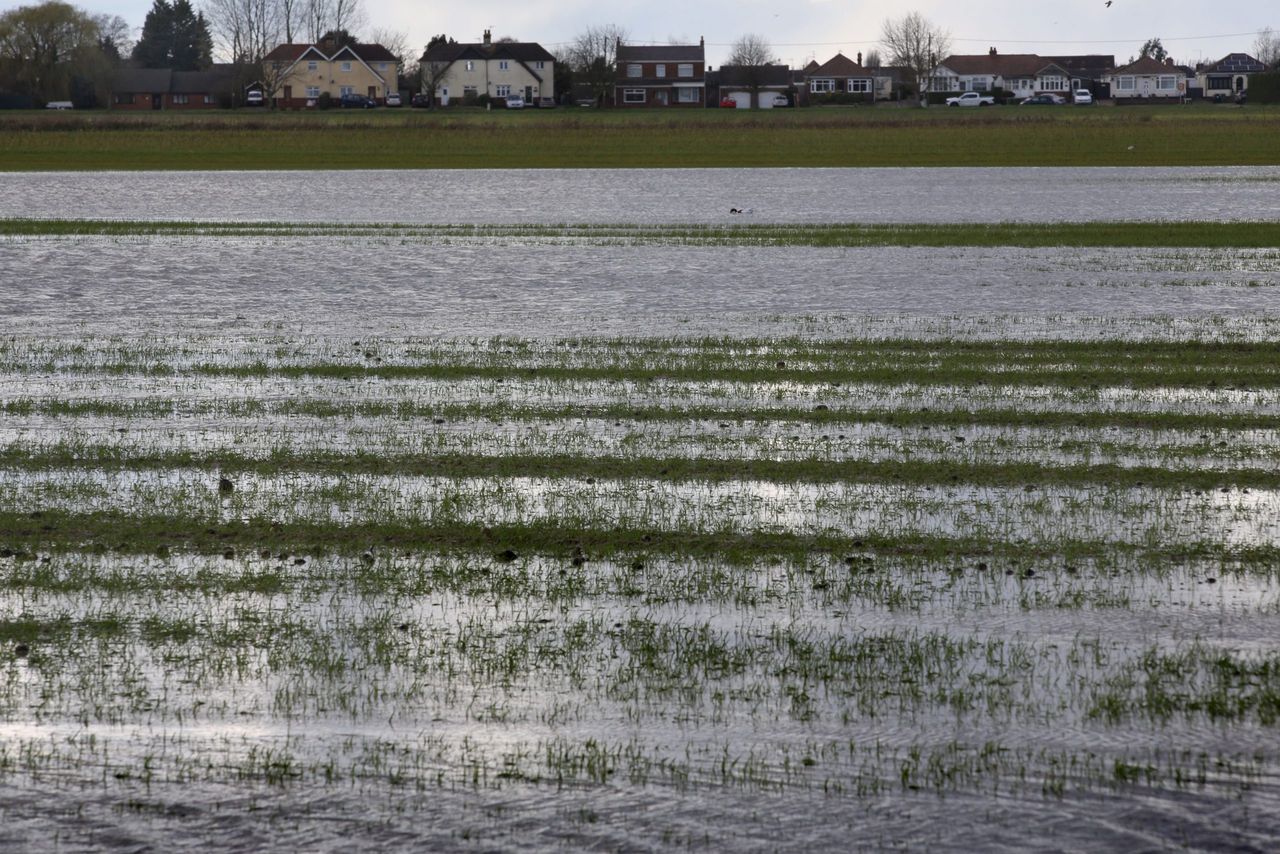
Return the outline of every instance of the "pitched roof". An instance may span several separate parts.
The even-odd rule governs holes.
[[[1232,53],[1212,65],[1206,70],[1210,73],[1261,73],[1266,71],[1267,67],[1258,60],[1247,54],[1241,53]]]
[[[779,64],[770,64],[761,66],[723,65],[718,72],[719,84],[729,86],[756,85],[764,87],[786,87],[791,85],[791,71],[788,66]],[[708,77],[713,77],[709,72]]]
[[[619,44],[616,49],[618,63],[647,61],[656,62],[703,62],[705,55],[704,44],[694,45],[633,45]]]
[[[1035,54],[989,54],[953,55],[948,57],[939,64],[959,75],[986,74],[997,75],[1005,78],[1016,77],[1033,77],[1050,63],[1046,59]]]
[[[122,67],[115,70],[112,79],[112,88],[114,92],[129,93],[166,93],[170,91],[171,77],[173,73],[170,69],[161,69]]]
[[[1149,56],[1144,55],[1134,62],[1114,70],[1112,74],[1146,75],[1163,74],[1179,71],[1179,69]]]
[[[438,43],[425,52],[423,60],[429,62],[442,62],[449,63],[467,59],[485,60],[494,59],[508,59],[524,63],[541,61],[546,62],[554,62],[556,58],[538,43],[512,42],[494,42],[489,44],[479,43]]]
[[[323,44],[281,44],[264,56],[264,61],[291,63],[298,61],[309,51],[314,50],[322,60],[330,60],[347,50],[354,53],[356,57],[366,62],[398,62],[398,58],[382,45],[375,43],[362,44],[357,43],[335,47],[331,54],[326,54]]]
[[[1055,63],[1069,72],[1072,76],[1097,78],[1108,72],[1115,67],[1115,55],[1088,54],[1084,55],[1050,56],[1041,57],[1046,61]]]
[[[230,92],[234,88],[235,66],[230,64],[216,64],[207,70],[187,72],[174,71],[172,74],[170,91],[181,94]]]
[[[808,77],[870,78],[874,76],[872,72],[838,52],[832,59],[811,71],[807,71]]]

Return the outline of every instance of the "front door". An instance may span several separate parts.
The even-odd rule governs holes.
[[[290,102],[292,98],[292,87],[287,85],[283,87],[283,98],[286,103]]]
[[[660,89],[655,91],[655,103],[659,106],[666,106],[668,103],[668,91]]]
[[[163,95],[159,94],[151,94],[152,101],[151,108],[154,110],[160,110],[162,106]]]
[[[525,91],[524,98],[527,105],[532,105],[533,97],[533,87],[529,85],[525,87]]]
[[[376,86],[368,86],[368,97],[372,99],[376,98],[377,88]]]

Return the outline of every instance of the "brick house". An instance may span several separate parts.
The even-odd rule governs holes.
[[[705,41],[701,37],[698,45],[625,45],[619,39],[616,46],[617,72],[614,102],[618,107],[706,107]]]
[[[235,67],[229,64],[216,64],[203,71],[173,71],[169,69],[155,69],[124,67],[116,70],[112,78],[109,108],[119,110],[197,110],[230,107],[238,101],[234,97],[236,76]]]

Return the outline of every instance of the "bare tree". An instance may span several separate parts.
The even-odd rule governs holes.
[[[721,70],[723,79],[727,76],[740,85],[746,85],[750,90],[752,109],[759,107],[759,91],[766,81],[767,67],[775,61],[772,47],[762,35],[748,33],[742,36],[733,44],[729,58]]]
[[[619,25],[608,24],[589,27],[577,35],[568,50],[568,56],[578,79],[589,85],[598,102],[603,104],[613,91],[617,76],[617,58],[616,49],[619,43],[627,38],[627,31]]]
[[[865,68],[872,69],[878,69],[883,67],[880,51],[873,49],[867,52],[861,65]]]
[[[912,12],[898,19],[886,19],[882,27],[881,43],[889,54],[893,65],[908,68],[916,80],[917,90],[922,106],[927,106],[927,94],[930,80],[939,62],[950,52],[950,38],[948,33],[918,13]]]
[[[743,35],[733,44],[730,55],[725,64],[741,66],[759,66],[771,64],[775,61],[772,48],[768,41],[761,35],[749,33]]]
[[[279,0],[204,0],[201,7],[215,40],[216,49],[222,57],[233,63],[250,66],[260,66],[263,57],[280,43],[282,26],[281,6]]]
[[[1268,67],[1280,67],[1280,35],[1268,27],[1258,32],[1253,45],[1254,57]]]
[[[406,31],[383,28],[376,28],[369,32],[368,42],[382,45],[391,53],[395,55],[401,68],[407,68],[410,63],[408,40],[408,35]]]

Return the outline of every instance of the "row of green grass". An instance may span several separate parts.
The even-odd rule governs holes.
[[[1114,464],[1047,465],[1033,462],[988,462],[916,460],[814,459],[789,460],[670,457],[598,457],[546,454],[508,454],[494,456],[453,453],[422,455],[413,454],[298,452],[279,450],[262,459],[229,451],[205,454],[193,451],[141,452],[108,446],[80,445],[36,452],[10,446],[0,451],[0,465],[12,472],[86,467],[123,471],[200,469],[227,474],[244,472],[273,477],[305,472],[330,476],[359,474],[461,478],[570,478],[590,481],[634,479],[708,482],[767,481],[781,483],[850,483],[1024,487],[1099,485],[1112,488],[1148,487],[1208,490],[1230,487],[1280,489],[1280,470],[1263,468],[1201,469],[1180,470],[1156,466],[1125,466]]]
[[[1216,412],[1022,409],[1006,408],[823,408],[792,406],[747,409],[697,405],[677,408],[639,403],[599,403],[577,402],[554,406],[508,404],[429,403],[410,400],[387,401],[279,400],[226,400],[207,405],[168,399],[127,400],[39,400],[29,398],[0,401],[0,414],[18,417],[48,417],[137,419],[143,425],[147,419],[201,415],[223,418],[349,418],[402,420],[427,419],[537,422],[590,418],[619,421],[686,423],[700,421],[726,423],[803,423],[817,425],[886,424],[901,427],[995,427],[1168,430],[1199,431],[1207,435],[1225,431],[1277,429],[1277,416],[1263,412]]]
[[[869,224],[849,223],[823,224],[646,225],[630,224],[488,225],[342,224],[308,223],[0,218],[0,236],[34,236],[280,237],[383,238],[429,242],[465,239],[494,240],[570,240],[582,243],[738,246],[855,247],[867,246],[980,247],[1272,248],[1280,246],[1280,221],[1203,222],[1117,221],[1050,223]]]
[[[10,171],[265,169],[589,168],[753,167],[1266,165],[1280,163],[1280,111],[1270,108],[1229,109],[1173,108],[1035,111],[1012,107],[980,112],[894,109],[771,111],[780,115],[734,115],[741,111],[527,111],[523,114],[451,112],[390,112],[375,116],[245,113],[182,117],[122,116],[110,113],[49,117],[26,113],[0,117],[0,163]]]

